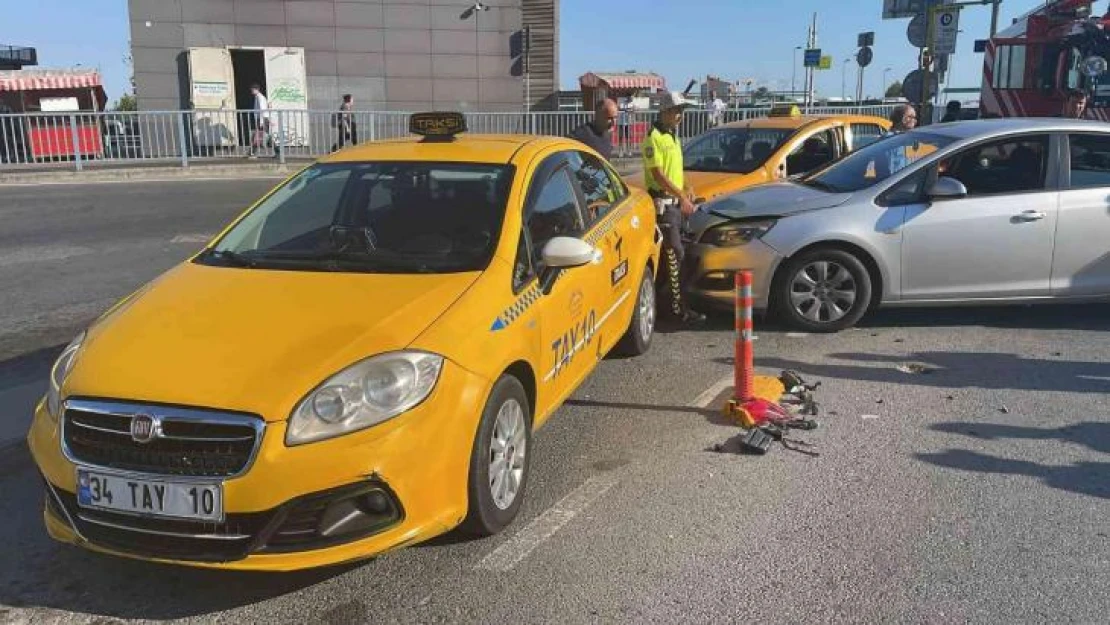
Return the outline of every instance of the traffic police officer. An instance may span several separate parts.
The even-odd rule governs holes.
[[[689,194],[684,187],[683,158],[680,141],[676,134],[685,108],[692,104],[679,92],[667,92],[661,97],[659,117],[642,143],[642,152],[645,186],[654,200],[659,225],[663,235],[666,283],[670,302],[670,311],[678,320],[686,322],[700,322],[706,317],[690,309],[684,304],[685,281],[682,270],[684,251],[681,229],[684,217],[693,213],[696,209]]]

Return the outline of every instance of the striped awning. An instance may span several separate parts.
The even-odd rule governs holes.
[[[54,70],[13,70],[11,71],[0,71],[0,92],[9,91],[17,92],[22,91],[49,90],[103,87],[99,72],[90,70],[80,71]]]
[[[604,87],[616,90],[634,90],[639,89],[660,90],[665,88],[665,80],[659,75],[652,73],[594,73],[590,72],[580,77],[580,85],[584,88],[595,88]]]

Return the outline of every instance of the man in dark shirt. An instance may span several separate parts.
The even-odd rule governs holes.
[[[581,124],[570,133],[570,137],[579,141],[592,148],[608,161],[611,157],[613,144],[612,139],[612,131],[619,113],[616,102],[611,99],[603,99],[595,107],[594,121]]]

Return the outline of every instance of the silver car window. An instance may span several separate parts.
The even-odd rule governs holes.
[[[920,131],[889,135],[840,159],[829,166],[801,179],[801,183],[835,192],[854,192],[880,183],[914,163],[942,149],[954,141],[952,137]]]

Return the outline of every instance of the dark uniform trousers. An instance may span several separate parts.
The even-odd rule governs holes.
[[[688,276],[684,268],[685,249],[682,237],[682,226],[684,217],[681,212],[678,200],[668,197],[654,196],[658,224],[663,237],[664,282],[666,287],[668,310],[676,317],[682,317],[686,310],[685,304]]]

